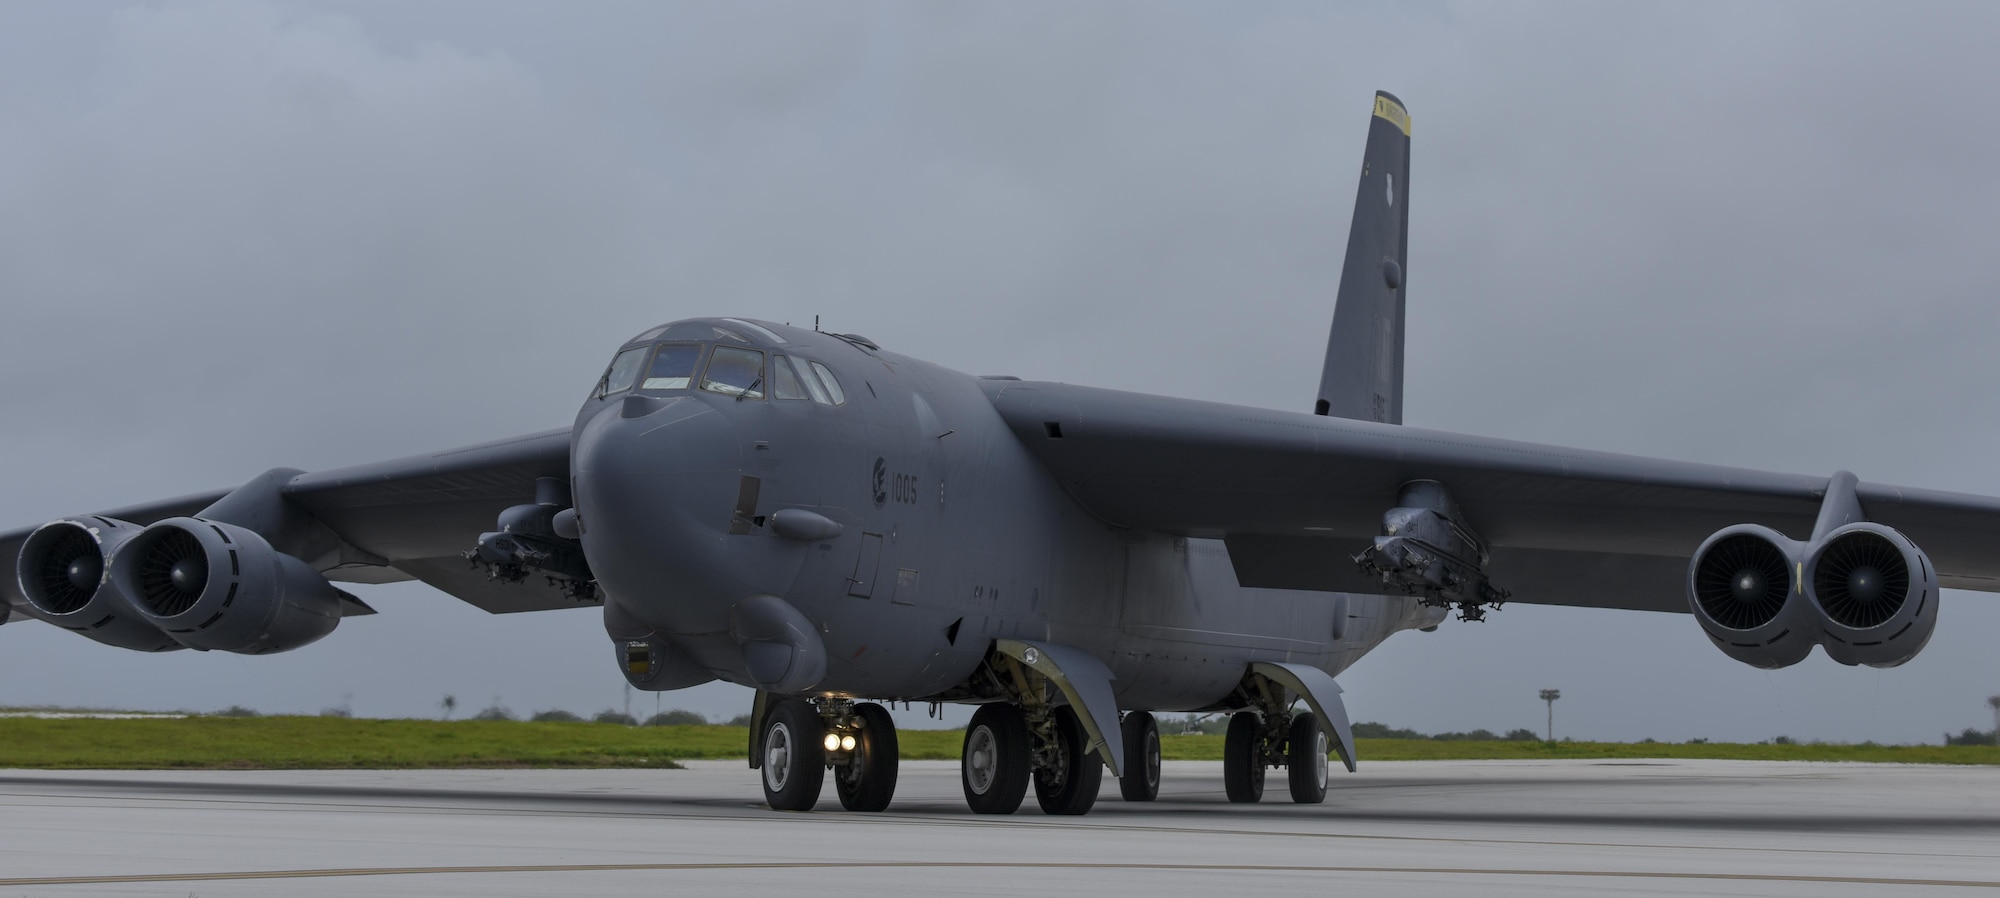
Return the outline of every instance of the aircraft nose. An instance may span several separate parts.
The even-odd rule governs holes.
[[[742,594],[722,546],[734,508],[743,461],[736,428],[713,406],[696,397],[651,397],[635,395],[607,402],[576,427],[572,451],[572,467],[582,542],[594,574],[608,595],[627,602],[653,603],[670,592],[684,599],[699,593],[726,596]]]
[[[605,402],[577,427],[572,460],[573,471],[580,475],[609,474],[615,476],[737,470],[740,458],[733,427],[715,407],[692,396],[666,397],[633,395]]]

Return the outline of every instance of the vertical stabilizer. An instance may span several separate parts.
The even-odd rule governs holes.
[[[1406,253],[1410,118],[1400,101],[1391,94],[1377,91],[1343,269],[1314,413],[1318,414],[1398,424],[1402,423]]]

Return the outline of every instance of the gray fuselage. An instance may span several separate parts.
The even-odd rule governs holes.
[[[736,335],[721,344],[766,353],[766,377],[776,378],[777,355],[799,370],[816,361],[832,374],[844,403],[779,398],[759,383],[744,396],[700,388],[635,389],[587,399],[574,427],[573,476],[582,543],[606,600],[607,625],[614,639],[653,637],[673,655],[671,688],[715,678],[755,685],[731,626],[731,609],[749,596],[779,596],[803,614],[825,645],[826,669],[810,694],[917,700],[946,693],[974,672],[994,638],[1020,637],[1074,645],[1102,659],[1114,674],[1118,704],[1128,709],[1193,710],[1215,707],[1238,684],[1248,661],[1296,661],[1338,674],[1396,630],[1435,625],[1444,612],[1404,598],[1239,587],[1221,541],[1117,528],[1094,518],[1070,499],[997,415],[989,394],[1030,386],[1011,379],[974,377],[828,334],[741,319],[699,319],[649,331],[626,349],[716,329]],[[831,538],[801,539],[776,533],[772,516],[784,509],[805,509],[840,525]]]

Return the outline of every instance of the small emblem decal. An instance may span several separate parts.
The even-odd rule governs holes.
[[[884,505],[887,500],[887,473],[886,460],[879,456],[874,463],[872,475],[872,489],[873,501],[878,507]]]

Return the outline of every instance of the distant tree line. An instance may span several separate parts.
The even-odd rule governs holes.
[[[1959,745],[1972,746],[1991,746],[1996,744],[1996,733],[1992,731],[1982,731],[1972,728],[1966,728],[1959,734],[1955,736],[1947,732],[1944,736],[1944,745],[1949,746]]]
[[[1542,735],[1529,728],[1516,728],[1501,736],[1485,729],[1476,729],[1466,732],[1447,732],[1427,735],[1408,728],[1394,728],[1384,724],[1372,722],[1361,722],[1353,725],[1352,732],[1356,738],[1450,741],[1542,741]]]
[[[1356,738],[1448,741],[1540,741],[1543,737],[1531,729],[1518,728],[1501,735],[1485,729],[1477,729],[1467,732],[1448,732],[1431,735],[1404,728],[1396,728],[1377,722],[1360,722],[1352,725],[1352,733]],[[1172,734],[1220,735],[1227,731],[1228,715],[1198,715],[1190,714],[1177,721],[1162,720],[1162,731]]]

